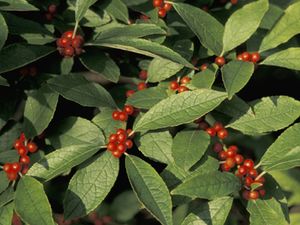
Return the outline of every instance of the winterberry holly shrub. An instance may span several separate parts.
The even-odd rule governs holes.
[[[0,0],[0,225],[106,224],[221,225],[277,225],[300,225],[300,141],[299,71],[300,67],[300,0],[203,0],[199,1],[133,0],[43,0]]]

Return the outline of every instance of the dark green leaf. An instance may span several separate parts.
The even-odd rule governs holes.
[[[14,162],[18,161],[19,157],[19,156],[16,150],[8,150],[6,151],[0,152],[0,163],[5,164],[3,163],[10,162]]]
[[[276,23],[280,18],[283,15],[284,11],[282,8],[273,4],[269,4],[269,8],[268,10],[264,16],[261,22],[260,27],[261,28],[270,30]]]
[[[0,31],[1,29],[0,36],[0,50],[1,50],[5,43],[8,35],[8,28],[5,20],[1,13],[0,14]]]
[[[38,11],[39,9],[34,6],[30,4],[25,0],[1,0],[0,6],[0,10],[7,11]]]
[[[111,15],[117,19],[125,23],[129,23],[129,18],[127,6],[122,2],[124,1],[118,0],[108,0],[110,1],[106,1],[105,7],[104,9]]]
[[[8,181],[7,175],[4,171],[0,171],[0,192],[1,194],[4,190],[5,191],[9,184],[9,179]]]
[[[72,57],[64,57],[61,62],[61,74],[66,75],[64,74],[69,74],[72,70],[74,62],[74,58]]]
[[[94,3],[98,1],[96,0],[77,0],[76,3],[75,14],[75,18],[78,23],[85,15],[90,6],[94,4]]]
[[[14,190],[12,186],[9,186],[5,191],[0,194],[0,208],[2,207],[13,200],[15,196]]]
[[[12,203],[8,204],[0,208],[0,224],[3,225],[11,225],[12,223],[13,213],[14,205],[15,204]]]

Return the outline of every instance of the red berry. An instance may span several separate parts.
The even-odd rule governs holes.
[[[27,155],[28,151],[26,147],[24,146],[21,147],[20,146],[18,150],[17,148],[18,153],[20,156],[24,156]]]
[[[248,168],[248,169],[252,169],[254,167],[254,163],[253,160],[250,159],[246,159],[244,162],[244,166]]]
[[[58,47],[63,47],[64,48],[71,45],[71,41],[67,38],[61,38],[57,39],[57,43],[56,41]]]
[[[66,46],[68,47],[65,47],[63,53],[65,57],[73,57],[74,55],[74,48],[70,46]]]
[[[126,135],[127,134],[126,130],[125,130],[121,128],[119,128],[116,133],[117,135],[122,134]]]
[[[245,200],[249,200],[249,191],[248,190],[244,190],[242,194],[242,195]]]
[[[36,152],[38,148],[36,144],[33,142],[29,142],[27,145],[28,151],[32,153]]]
[[[213,147],[214,152],[218,153],[222,151],[223,149],[223,145],[221,144],[222,143],[216,142]]]
[[[257,52],[253,53],[251,55],[251,60],[253,63],[257,63],[260,59],[260,54]]]
[[[71,30],[69,31],[67,31],[63,33],[62,37],[69,38],[67,39],[72,39],[73,33],[73,31]]]
[[[217,132],[217,136],[221,139],[224,139],[228,137],[228,131],[224,128],[225,129],[221,129],[221,130]]]
[[[74,39],[72,39],[71,45],[75,48],[81,48],[83,44],[84,40],[83,40],[82,36],[78,35],[76,35]]]
[[[140,17],[141,20],[145,20],[145,21],[149,20],[149,17],[147,15],[141,14]]]
[[[230,145],[228,148],[228,150],[231,150],[236,152],[237,154],[238,150],[238,147],[235,145]]]
[[[222,66],[226,63],[225,58],[221,56],[218,56],[215,58],[215,62],[218,66]]]
[[[247,173],[247,168],[243,166],[239,166],[238,170],[238,174],[242,176],[246,175]]]
[[[222,123],[220,122],[215,122],[213,126],[213,127],[216,131],[217,132],[223,129],[224,127]]]
[[[108,150],[113,152],[117,150],[117,144],[116,146],[115,142],[109,142],[107,146],[107,150]]]
[[[166,11],[167,12],[171,10],[172,8],[172,4],[168,3],[165,3],[163,6],[163,7]]]
[[[243,61],[243,59],[242,54],[238,54],[240,55],[237,55],[237,60],[242,61]]]
[[[253,182],[254,182],[252,178],[250,176],[246,176],[244,182],[246,186],[250,187]]]
[[[26,67],[24,67],[19,70],[19,74],[22,76],[27,76],[29,73],[29,69]]]
[[[109,142],[116,142],[118,139],[118,135],[116,134],[111,134],[109,138]]]
[[[234,149],[228,148],[226,152],[227,156],[227,157],[234,158],[236,155],[236,151]]]
[[[121,134],[118,134],[117,139],[119,143],[122,143],[126,141],[127,137],[127,135],[123,133],[119,133]]]
[[[225,160],[227,157],[227,155],[225,151],[220,151],[218,154],[218,158],[221,160]]]
[[[207,122],[203,121],[198,124],[199,129],[204,130],[208,129],[209,128],[209,124]]]
[[[166,16],[167,12],[164,8],[160,8],[158,12],[158,14],[160,18],[164,18]]]
[[[21,162],[19,163],[25,164],[29,164],[30,162],[30,158],[26,155],[24,156],[22,156],[19,161]]]
[[[153,6],[156,7],[161,7],[163,3],[163,0],[153,0]]]
[[[117,151],[123,153],[126,151],[127,147],[124,143],[121,143],[117,145]]]
[[[177,81],[173,81],[171,82],[170,82],[169,86],[171,90],[177,90],[179,87],[179,83],[178,85]]]
[[[203,71],[207,69],[208,68],[208,64],[202,64],[200,68],[201,71]]]
[[[185,77],[181,78],[180,83],[183,84],[188,84],[189,83],[191,79],[187,76],[183,76]]]
[[[126,93],[126,97],[128,97],[132,96],[135,92],[134,90],[128,90]]]
[[[24,142],[26,139],[25,134],[23,133],[21,133],[19,139],[20,141]]]
[[[53,19],[53,14],[49,13],[45,13],[45,17],[47,21],[52,21]]]
[[[23,147],[23,142],[18,139],[17,139],[14,144],[14,148],[17,149],[19,149],[22,145]]]
[[[243,52],[241,55],[243,61],[249,61],[251,57],[251,54],[247,52]]]
[[[248,173],[251,177],[256,178],[258,175],[258,173],[256,169],[250,169],[248,172]]]
[[[235,5],[236,4],[238,3],[238,0],[231,0],[231,4]]]
[[[178,89],[178,93],[180,93],[190,90],[185,86],[180,86]]]
[[[132,129],[127,129],[126,132],[128,138],[133,138],[134,134],[132,134]],[[130,135],[132,136],[129,136]]]
[[[55,14],[56,13],[57,7],[55,4],[50,4],[48,7],[48,12],[52,14]]]
[[[267,192],[263,189],[262,189],[258,191],[260,192],[259,193],[261,197],[264,197],[266,193]]]
[[[117,151],[114,151],[113,153],[112,151],[112,155],[117,158],[120,158],[122,156],[122,152]]]
[[[239,165],[243,163],[244,159],[244,157],[242,155],[238,154],[237,155],[236,154],[234,158],[236,163],[237,164]]]
[[[122,121],[127,121],[128,117],[128,115],[124,112],[119,112],[119,120]]]
[[[29,75],[33,77],[37,75],[37,68],[35,66],[31,66],[29,69]]]
[[[264,182],[265,184],[265,178],[263,177],[258,178],[260,179],[255,179],[255,181],[263,184]]]
[[[214,128],[212,127],[210,127],[206,129],[206,132],[212,137],[214,137],[216,134],[216,132]]]
[[[114,120],[119,120],[120,118],[120,112],[116,110],[114,112],[113,110],[112,117]]]
[[[225,163],[221,165],[221,167],[222,171],[226,171],[226,172],[230,171],[231,167]]]
[[[228,167],[233,168],[235,165],[235,160],[232,158],[227,158],[225,164],[227,164],[227,166],[230,166]]]
[[[141,70],[139,73],[139,78],[143,80],[146,80],[147,78],[147,71],[145,70]]]
[[[7,177],[9,181],[13,181],[17,179],[18,178],[18,174],[15,172],[10,172],[12,173],[7,173]]]
[[[3,166],[3,171],[7,173],[9,173],[13,172],[12,165],[11,163],[5,163]]]
[[[27,165],[23,165],[23,167],[21,173],[24,175],[28,172],[29,168],[29,166]]]
[[[128,115],[132,115],[134,112],[134,107],[131,105],[125,105],[123,111],[127,113]]]
[[[16,162],[12,163],[11,165],[13,172],[17,173],[20,172],[21,168],[21,167],[20,163]]]
[[[143,90],[147,88],[147,84],[144,82],[140,82],[139,84],[138,82],[137,89],[139,90]]]
[[[133,143],[132,140],[128,139],[130,140],[126,140],[125,144],[129,150],[130,149],[133,147]]]
[[[259,193],[256,191],[250,191],[248,197],[249,195],[249,200],[257,200],[259,197]]]

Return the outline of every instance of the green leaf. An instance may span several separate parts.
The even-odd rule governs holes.
[[[0,77],[0,85],[3,86],[7,86],[8,88],[9,85],[6,79],[1,76]],[[1,126],[0,125],[0,127],[1,127]]]
[[[297,123],[284,131],[272,145],[271,145],[263,156],[260,163],[264,167],[264,171],[268,171],[269,172],[275,170],[285,170],[290,168],[295,167],[300,165],[300,140],[299,136],[300,132],[300,123]]]
[[[72,178],[69,184],[64,200],[64,211],[65,219],[71,219],[84,216],[94,210],[105,198],[113,186],[117,178],[119,171],[119,160],[114,157],[109,151],[105,151],[104,153],[95,157],[93,162],[87,166],[78,170]]]
[[[38,11],[39,9],[34,6],[30,4],[25,0],[1,0],[0,9],[0,10],[7,11]]]
[[[139,38],[118,37],[114,37],[116,38],[112,38],[103,40],[95,40],[94,42],[85,44],[88,46],[91,45],[108,47],[132,52],[144,55],[155,58],[158,57],[164,58],[183,65],[190,68],[195,68],[189,62],[177,53],[169,48],[167,47],[151,41]]]
[[[3,163],[10,162],[12,162],[10,163],[18,161],[19,157],[18,152],[15,150],[8,150],[6,151],[0,152],[0,163],[5,164]]]
[[[213,51],[216,55],[220,55],[222,51],[223,47],[222,40],[224,29],[223,25],[219,22],[213,17],[211,15],[200,9],[190,5],[182,3],[172,3],[175,9],[182,18],[196,35],[199,39],[202,45],[207,48]]]
[[[300,61],[300,48],[288,48],[290,49],[286,49],[273,54],[269,56],[262,62],[260,64],[266,65],[277,66],[286,68],[294,70],[300,70],[299,59]]]
[[[295,2],[297,3],[292,4],[285,10],[284,14],[274,26],[270,32],[264,37],[260,46],[260,51],[265,51],[276,47],[283,43],[287,42],[289,39],[296,35],[300,33],[300,22],[299,24],[300,16],[299,12],[300,10],[300,2]]]
[[[229,213],[233,202],[233,198],[231,197],[223,197],[207,202],[203,202],[195,207],[194,208],[191,213],[187,216],[181,225],[198,225],[203,224],[222,225],[224,224]]]
[[[0,193],[1,193],[6,190],[9,184],[9,180],[7,179],[7,175],[4,171],[0,171]]]
[[[58,100],[58,94],[49,89],[48,85],[44,85],[43,87],[30,93],[26,102],[25,110],[24,115],[24,132],[26,137],[30,138],[38,135],[42,133],[48,126],[54,115],[56,108]]]
[[[218,67],[214,66],[211,66],[205,70],[195,74],[192,79],[188,87],[193,88],[202,89],[200,88],[205,88],[210,89],[212,86],[216,78],[216,74],[218,70]]]
[[[144,134],[139,138],[137,142],[138,148],[144,155],[159,162],[165,163],[168,164],[174,161],[173,157],[172,156],[172,142],[173,142],[171,134],[167,131],[163,131],[159,132],[149,132],[145,134]]]
[[[5,191],[0,194],[0,208],[7,204],[13,200],[14,200],[15,195],[14,190],[12,186],[9,186]]]
[[[0,55],[0,74],[14,70],[20,68],[48,55],[56,50],[55,48],[47,46],[30,45],[18,44],[13,44],[7,46],[1,50]]]
[[[27,175],[35,177],[44,182],[50,180],[55,177],[67,171],[75,166],[80,164],[93,155],[99,150],[100,146],[95,144],[96,145],[88,145],[74,145],[61,148],[54,151],[47,155],[39,161],[32,166],[28,172]]]
[[[61,74],[65,75],[69,74],[72,70],[74,63],[74,58],[72,57],[64,57],[61,62]]]
[[[0,31],[1,29],[0,38],[0,50],[1,50],[5,43],[8,35],[8,28],[5,20],[2,14],[0,12]]]
[[[228,94],[228,98],[230,99],[233,97],[235,93],[239,92],[249,81],[254,71],[254,64],[250,62],[238,61],[230,61],[230,62],[223,66],[221,70],[222,70],[222,79],[226,90]]]
[[[82,63],[85,67],[91,71],[100,75],[113,82],[117,83],[119,79],[120,75],[120,70],[117,64],[107,55],[103,52],[98,49],[88,49],[86,53],[81,56],[80,59]]]
[[[79,117],[70,117],[58,123],[60,124],[54,128],[52,133],[48,137],[51,143],[55,148],[59,148],[68,146],[73,145],[80,145],[85,144],[90,145],[95,143],[99,143],[99,145],[105,145],[105,139],[102,133],[98,127],[90,121]]]
[[[12,223],[13,213],[14,205],[15,204],[12,203],[8,204],[0,208],[0,224],[3,225],[11,225]]]
[[[207,149],[210,142],[210,137],[206,132],[197,130],[185,130],[178,133],[177,133],[174,139],[172,147],[172,154],[175,160],[175,164],[187,171],[202,157]]]
[[[237,130],[238,130],[245,134],[252,135],[256,135],[279,130],[288,126],[296,120],[300,115],[300,102],[290,97],[286,96],[272,96],[270,97],[265,97],[255,102],[253,106],[253,113],[248,113],[238,118],[232,123],[227,126]]]
[[[202,89],[198,90],[185,92],[175,95],[173,95],[161,101],[150,109],[135,125],[134,128],[135,131],[144,131],[167,127],[172,126],[176,126],[182,124],[191,122],[209,112],[219,105],[227,96],[226,93],[207,89]]]
[[[166,79],[172,76],[178,72],[183,68],[183,65],[181,65],[177,63],[172,62],[172,61],[160,58],[154,58],[151,62],[148,68],[148,75],[147,82],[158,82]]]
[[[53,220],[52,214],[51,207],[48,200],[43,188],[43,185],[33,178],[26,176],[19,181],[16,192],[15,201],[14,200],[15,205],[15,209],[18,214],[25,223],[29,224],[51,225],[55,224]]]
[[[108,141],[109,136],[114,133],[115,133],[118,128],[122,128],[125,129],[126,127],[126,123],[119,121],[113,120],[112,118],[112,114],[115,109],[108,108],[104,107],[101,107],[101,112],[94,117],[92,121],[95,124],[102,130],[107,141]]]
[[[241,185],[239,180],[234,174],[230,173],[224,173],[217,171],[212,172],[202,173],[196,176],[192,176],[188,178],[181,184],[176,187],[171,193],[173,195],[182,195],[194,198],[214,199],[216,198],[225,196],[240,190]]]
[[[300,224],[300,214],[296,212],[290,214],[291,223],[289,224],[293,225],[297,225]]]
[[[78,0],[76,1],[75,12],[75,19],[77,22],[78,23],[85,15],[90,6],[91,6],[96,2],[98,1],[96,0]]]
[[[191,40],[187,39],[183,39],[185,40],[179,40],[174,43],[173,48],[173,49],[185,58],[185,59],[190,60],[191,60],[192,57],[194,52],[194,44]]]
[[[131,96],[127,99],[127,103],[125,104],[129,104],[132,105],[137,108],[148,109],[149,109],[162,100],[168,97],[166,90],[158,87],[151,87],[140,91],[136,92]]]
[[[248,4],[236,11],[230,16],[225,25],[224,31],[223,42],[223,52],[227,52],[233,49],[246,41],[256,31],[260,24],[263,17],[268,10],[269,4],[267,0],[260,0]],[[250,19],[244,19],[246,18],[252,18]]]
[[[129,16],[127,6],[122,2],[124,1],[118,0],[110,0],[106,1],[105,7],[104,9],[111,15],[117,19],[124,22],[125,23],[129,23]]]
[[[127,156],[125,161],[127,174],[132,187],[136,194],[139,199],[150,213],[164,225],[172,225],[172,204],[168,189],[163,181],[157,173],[153,168],[153,167],[137,157],[133,156]]]
[[[264,16],[261,22],[260,27],[261,28],[269,30],[272,28],[284,13],[284,10],[280,7],[276,5],[272,4],[269,4],[269,8],[265,15]]]
[[[105,106],[115,108],[116,106],[114,100],[105,88],[98,84],[90,82],[83,77],[84,76],[77,74],[72,75],[66,75],[58,76],[47,81],[48,85],[52,90],[57,92],[65,98],[72,101],[76,102],[82,106],[95,107]]]

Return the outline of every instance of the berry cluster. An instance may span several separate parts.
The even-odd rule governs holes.
[[[113,119],[115,120],[126,121],[128,120],[128,116],[133,114],[134,112],[134,107],[131,105],[125,105],[122,111],[117,110],[113,111],[112,116]]]
[[[237,60],[245,61],[246,62],[250,62],[257,63],[260,59],[260,54],[258,52],[250,53],[248,52],[244,52],[238,55],[237,56]]]
[[[25,76],[29,76],[33,77],[37,75],[38,71],[37,72],[37,67],[35,66],[28,66],[24,67],[19,70],[19,74],[22,76],[27,77]]]
[[[143,90],[147,88],[147,84],[143,81],[141,83],[140,81],[137,85],[137,90],[139,91]],[[146,70],[141,70],[139,73],[139,77],[141,80],[145,80],[147,79],[147,75],[148,75]],[[135,91],[131,89],[132,90],[128,90],[126,93],[126,97],[128,97],[132,96],[135,92]]]
[[[169,85],[169,88],[174,91],[177,91],[179,93],[184,92],[189,90],[186,86],[191,80],[192,79],[187,76],[185,76],[180,79],[179,83],[176,81],[171,81]]]
[[[18,173],[21,172],[22,174],[26,174],[29,168],[30,159],[28,155],[29,151],[31,153],[35,153],[38,149],[37,145],[32,141],[28,141],[23,133],[20,136],[20,138],[16,140],[13,147],[15,148],[20,156],[19,162],[7,163],[6,162],[3,166],[3,171],[6,172],[8,180],[13,181],[17,179],[18,177]]]
[[[212,127],[208,127],[205,129],[208,134],[212,137],[216,136],[220,139],[222,140],[228,137],[228,132],[224,127],[222,123],[218,122],[216,122]]]
[[[230,0],[231,4],[234,5],[238,3],[238,0]],[[220,0],[218,1],[222,4],[224,4],[230,1],[227,0]]]
[[[67,32],[63,33],[62,37],[58,39],[56,43],[58,48],[57,48],[60,54],[65,57],[72,57],[76,55],[80,55],[83,51],[82,47],[84,43],[84,40],[82,36],[80,35],[75,35],[77,36],[73,37],[73,31],[65,31]]]
[[[54,4],[50,4],[47,9],[47,11],[45,15],[45,16],[48,21],[52,21],[57,11],[57,6]]]
[[[171,10],[172,6],[170,3],[165,3],[164,0],[153,0],[153,6],[156,8],[158,8],[158,14],[160,18],[164,18],[166,16],[167,12]]]
[[[116,158],[120,158],[124,152],[128,149],[130,149],[133,147],[133,143],[131,139],[133,137],[129,135],[131,135],[132,131],[131,129],[124,130],[124,129],[119,128],[116,133],[110,135],[109,139],[109,143],[107,145],[107,150],[111,151],[114,157],[115,156]]]

